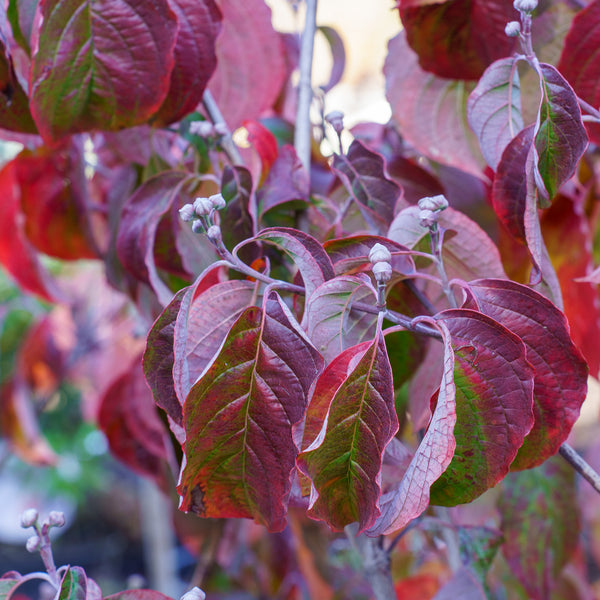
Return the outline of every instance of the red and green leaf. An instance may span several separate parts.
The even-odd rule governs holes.
[[[580,408],[587,394],[587,383],[588,367],[571,339],[566,318],[558,308],[543,296],[526,286],[507,280],[484,279],[471,282],[469,288],[474,296],[479,310],[497,321],[521,338],[526,347],[527,360],[534,367],[534,400],[533,407],[535,422],[512,465],[512,469],[524,469],[537,466],[556,453],[561,445],[567,438],[573,425],[579,416]]]
[[[64,572],[60,583],[60,587],[57,596],[57,600],[87,600],[88,591],[87,588],[87,577],[83,568],[76,566],[74,567],[68,566]]]
[[[301,471],[311,479],[311,496],[308,514],[338,530],[351,523],[358,522],[361,531],[369,528],[380,515],[379,502],[383,453],[399,427],[394,406],[392,373],[382,333],[378,332],[374,340],[349,348],[328,366],[317,383],[308,410],[310,416],[316,408],[321,422],[321,431],[311,445],[299,455],[297,463]],[[331,381],[331,371],[342,376]],[[338,362],[348,366],[345,370],[337,368]],[[323,385],[320,380],[327,380],[328,385]]]
[[[309,389],[321,369],[323,359],[309,341],[277,294],[272,291],[262,307],[249,307],[233,324],[216,357],[190,391],[184,405],[184,425],[186,432],[184,451],[186,460],[180,477],[179,492],[182,497],[181,509],[207,517],[251,517],[276,532],[285,526],[286,506],[291,487],[291,477],[297,452],[292,435],[292,427],[300,422],[305,412]]]
[[[457,421],[454,433],[456,440],[456,450],[448,468],[431,487],[431,501],[436,504],[451,505],[470,502],[505,477],[524,439],[534,425],[533,400],[534,372],[526,357],[526,348],[520,338],[494,320],[478,312],[466,309],[451,309],[438,314],[436,318],[444,322],[451,334],[455,355],[454,380],[456,388],[456,403]]]

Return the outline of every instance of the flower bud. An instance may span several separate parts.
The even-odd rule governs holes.
[[[537,0],[514,0],[513,5],[515,9],[523,13],[531,13],[537,8],[538,2]]]
[[[36,535],[29,537],[26,543],[26,550],[31,553],[36,552],[39,548],[41,543],[41,539]]]
[[[66,521],[64,513],[61,511],[50,511],[48,518],[48,525],[56,527],[63,527]]]
[[[190,124],[190,133],[204,138],[209,137],[214,135],[215,133],[214,127],[212,123],[208,121],[195,121]]]
[[[193,221],[196,215],[193,204],[187,203],[183,207],[179,209],[180,218],[185,222],[189,222]]]
[[[197,197],[194,202],[193,205],[196,215],[201,216],[208,216],[213,209],[213,205],[209,198],[201,197]]]
[[[430,210],[426,209],[419,212],[419,222],[421,226],[425,228],[429,228],[433,226],[433,225],[437,223],[439,214],[437,212]]]
[[[521,27],[520,23],[517,21],[510,21],[505,27],[505,34],[509,37],[516,37],[520,35]]]
[[[390,252],[386,247],[379,243],[376,243],[371,249],[369,253],[369,261],[373,264],[384,262],[390,263],[392,259],[392,256]]]
[[[378,283],[385,283],[391,280],[392,272],[392,268],[390,262],[378,262],[373,265],[372,269],[375,279]]]
[[[440,211],[445,210],[448,206],[448,202],[444,195],[439,194],[433,197],[425,197],[421,198],[418,202],[418,206],[421,210]]]
[[[339,134],[343,131],[344,127],[344,122],[343,124],[344,117],[344,113],[338,110],[335,110],[330,112],[324,117],[327,122],[332,125],[337,134]]]
[[[215,210],[219,210],[223,209],[226,205],[226,202],[221,193],[216,194],[212,195],[208,198],[212,205],[212,206]]]
[[[214,125],[214,131],[217,136],[223,136],[227,135],[228,131],[227,125],[223,122],[219,122]]]
[[[33,526],[37,521],[39,515],[37,509],[31,508],[24,511],[21,516],[21,527],[26,528]]]
[[[180,600],[205,600],[206,596],[204,592],[198,587],[194,587],[183,595]]]
[[[200,219],[196,219],[192,222],[192,226],[191,228],[193,233],[204,233],[205,230],[202,222]]]
[[[211,225],[208,229],[206,233],[208,238],[212,241],[217,241],[221,240],[221,231],[219,226],[217,225]]]

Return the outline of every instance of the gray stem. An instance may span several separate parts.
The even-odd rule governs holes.
[[[560,455],[585,479],[589,482],[596,491],[600,494],[600,476],[568,443],[563,443],[559,450]]]
[[[203,95],[202,103],[210,118],[214,125],[219,124],[224,125],[227,130],[227,132],[220,141],[221,146],[231,161],[233,165],[243,165],[244,163],[237,147],[233,141],[231,133],[219,108],[210,91],[206,89]]]

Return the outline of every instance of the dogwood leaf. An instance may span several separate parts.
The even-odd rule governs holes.
[[[180,478],[181,509],[208,517],[249,517],[275,531],[283,529],[296,451],[292,436],[292,427],[302,419],[306,406],[309,388],[322,367],[322,360],[277,294],[272,291],[262,307],[251,307],[245,310],[232,326],[216,357],[190,391],[184,405],[184,424],[187,438],[183,447],[186,460]]]
[[[88,595],[87,586],[87,577],[83,568],[76,566],[72,567],[68,565],[62,576],[58,593],[57,600],[86,600]]]
[[[566,439],[579,415],[580,408],[587,394],[587,365],[571,339],[566,317],[545,297],[526,286],[507,280],[481,279],[470,283],[469,287],[475,298],[479,310],[496,320],[522,339],[526,347],[527,360],[534,367],[534,402],[533,407],[535,422],[512,465],[512,469],[524,469],[537,466],[556,453]]]
[[[382,333],[378,332],[375,339],[349,348],[327,368],[320,378],[330,378],[330,370],[337,372],[336,362],[348,363],[348,369],[334,385],[322,386],[317,382],[315,390],[329,395],[326,399],[313,396],[308,410],[310,414],[315,407],[320,413],[321,431],[312,444],[298,456],[297,463],[301,471],[311,479],[311,495],[308,515],[324,521],[337,530],[357,521],[361,531],[370,527],[380,514],[379,503],[383,452],[398,429],[398,423],[394,405],[392,373]],[[329,407],[326,413],[322,410],[327,403]]]

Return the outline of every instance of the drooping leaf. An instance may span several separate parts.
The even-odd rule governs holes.
[[[176,392],[182,405],[192,385],[193,385],[214,356],[231,328],[241,314],[253,303],[256,287],[254,283],[244,280],[234,280],[217,283],[205,289],[201,289],[203,278],[199,278],[195,285],[191,287],[183,298],[176,321],[174,333],[174,357],[173,374]]]
[[[252,178],[250,172],[244,166],[226,166],[223,172],[221,183],[221,192],[227,204],[225,209],[221,213],[221,224],[223,239],[226,246],[231,249],[255,233],[254,222],[256,215],[256,208],[253,199],[253,193]]]
[[[493,62],[485,71],[474,90],[470,94],[467,106],[467,117],[471,126],[478,138],[483,155],[490,167],[495,170],[505,148],[509,143],[523,127],[523,118],[521,112],[520,82],[517,68],[517,60],[513,58],[506,58]]]
[[[333,266],[329,257],[322,246],[315,238],[296,229],[280,227],[274,227],[262,230],[255,239],[273,244],[286,253],[294,262],[298,268],[304,282],[306,298],[310,296],[319,285],[335,276]]]
[[[543,600],[549,598],[562,569],[566,564],[577,546],[579,526],[579,510],[577,505],[573,469],[561,457],[554,457],[535,469],[507,475],[503,487],[503,493],[498,505],[502,518],[501,529],[506,540],[501,549],[512,570],[528,593],[530,600]]]
[[[431,500],[433,504],[452,505],[469,502],[497,484],[508,472],[524,439],[534,425],[533,406],[534,372],[526,357],[526,348],[520,338],[491,318],[476,311],[465,309],[451,309],[440,313],[435,317],[444,322],[450,332],[455,352],[454,381],[456,388],[456,403],[457,421],[454,430],[456,449],[450,465],[431,487]]]
[[[302,419],[306,407],[308,392],[322,365],[322,359],[277,294],[272,291],[262,307],[249,307],[233,324],[218,354],[197,383],[192,387],[184,405],[184,425],[187,433],[184,448],[186,463],[181,474],[178,490],[182,498],[181,509],[208,517],[251,517],[274,531],[283,529],[296,451],[292,436],[292,427]]]
[[[271,10],[263,0],[248,0],[242,3],[232,0],[219,0],[218,4],[223,16],[222,30],[216,45],[217,62],[218,66],[209,83],[209,87],[229,127],[234,131],[246,120],[258,119],[264,111],[270,108],[276,100],[285,81],[284,47],[280,36],[273,28],[271,18]]]
[[[73,566],[75,567],[68,566],[64,572],[61,579],[59,591],[57,596],[57,600],[87,600],[87,577],[83,567]]]
[[[535,147],[539,157],[537,166],[545,188],[545,191],[538,185],[541,194],[546,201],[551,200],[556,194],[561,185],[573,175],[581,157],[588,145],[588,137],[582,121],[577,97],[569,84],[553,65],[543,63],[539,65],[540,86],[542,94],[538,119],[535,131]]]
[[[31,107],[34,118],[43,137],[51,141],[72,133],[97,129],[116,130],[146,122],[161,105],[168,91],[174,62],[173,52],[178,28],[177,19],[167,0],[83,0],[49,0],[42,3],[43,20],[39,36],[38,48],[32,59],[31,86]],[[114,31],[126,31],[127,35],[116,36]]]
[[[343,40],[338,32],[333,27],[325,26],[319,26],[318,30],[325,38],[330,47],[332,58],[332,67],[328,82],[320,87],[324,94],[326,93],[339,83],[343,75],[346,61],[346,55]]]
[[[524,469],[537,466],[556,453],[566,439],[579,415],[580,408],[587,394],[587,383],[588,367],[570,337],[566,318],[548,299],[528,287],[508,280],[483,279],[471,282],[469,286],[481,311],[499,322],[521,338],[526,346],[527,361],[534,367],[534,426],[527,436],[512,466],[513,469]]]
[[[511,4],[497,0],[467,0],[432,2],[428,0],[400,0],[399,5],[401,21],[407,33],[408,42],[413,50],[418,54],[420,67],[441,77],[452,79],[478,79],[484,71],[493,61],[511,54],[515,40],[507,37],[504,31],[506,23],[518,18],[518,14]]]
[[[244,120],[243,125],[248,134],[248,141],[256,151],[260,159],[261,167],[261,179],[263,180],[269,172],[278,155],[278,141],[275,135],[259,121],[255,120]]]
[[[91,227],[87,207],[89,203],[87,196],[83,156],[81,151],[73,144],[67,144],[62,147],[51,149],[43,147],[33,151],[23,150],[14,160],[16,175],[20,189],[22,211],[25,217],[25,232],[28,238],[40,252],[65,260],[74,260],[84,258],[96,258],[98,253],[91,231]]]
[[[371,535],[387,534],[402,528],[425,510],[429,506],[431,485],[441,476],[452,460],[456,444],[453,432],[456,422],[455,384],[453,375],[454,357],[450,333],[444,323],[440,321],[437,326],[442,334],[444,350],[443,372],[436,406],[426,432],[401,480],[381,497],[381,515],[368,532]]]
[[[401,134],[416,150],[433,160],[462,170],[481,178],[484,161],[479,149],[478,141],[468,125],[466,114],[466,102],[473,85],[460,80],[443,79],[422,70],[418,63],[418,57],[407,45],[405,35],[401,33],[390,41],[384,72],[386,79],[386,96],[392,108],[392,118],[398,125]]]
[[[257,193],[258,216],[261,220],[266,212],[278,206],[292,202],[299,204],[298,209],[308,202],[310,190],[310,182],[306,171],[292,146],[286,145],[280,149],[277,157],[272,165],[265,181]]]
[[[557,67],[558,71],[567,79],[579,97],[595,107],[600,106],[600,0],[593,0],[575,15],[565,41]]]
[[[332,168],[341,179],[352,198],[356,201],[367,223],[378,233],[383,233],[394,218],[397,203],[402,194],[401,188],[391,180],[386,177],[384,170],[385,163],[382,156],[370,150],[359,141],[354,139],[346,155],[335,155]]]
[[[334,385],[320,386],[321,378],[329,378],[328,366],[317,383],[315,390],[327,394],[326,399],[313,395],[307,412],[312,413],[313,406],[320,411],[321,430],[316,439],[298,457],[297,464],[301,471],[311,479],[311,495],[308,515],[328,523],[333,529],[341,529],[350,523],[357,522],[361,531],[370,527],[380,514],[379,503],[383,452],[399,427],[394,406],[392,373],[382,333],[379,331],[373,340],[348,349],[332,363],[331,368],[335,371],[337,362],[348,363],[348,369]]]
[[[215,43],[221,28],[221,14],[214,0],[169,0],[169,5],[176,15],[178,24],[176,40],[174,48],[174,64],[166,97],[160,108],[152,120],[154,124],[165,125],[179,120],[189,113],[193,112],[201,101],[205,88],[216,67]]]
[[[175,324],[184,296],[188,289],[182,289],[174,297],[154,323],[148,334],[142,363],[145,377],[153,395],[155,403],[167,413],[176,424],[182,425],[182,406],[177,396],[173,381]]]
[[[12,161],[4,166],[0,172],[0,190],[3,198],[0,204],[0,263],[23,289],[44,299],[50,301],[60,298],[60,292],[48,273],[40,262],[38,256],[26,235],[24,220],[20,204],[20,187],[18,181],[16,163]]]
[[[151,285],[163,305],[169,304],[173,294],[158,273],[156,261],[158,251],[162,248],[165,254],[164,265],[167,260],[176,271],[185,273],[180,256],[173,251],[174,241],[179,224],[178,208],[190,199],[186,193],[186,185],[190,182],[192,177],[184,172],[174,171],[159,174],[146,181],[126,202],[122,210],[116,242],[116,249],[120,260],[129,273],[138,280]],[[157,245],[157,239],[163,243]]]
[[[588,283],[579,280],[592,270],[594,261],[591,251],[593,234],[583,206],[576,200],[572,200],[559,194],[550,208],[543,212],[541,219],[544,238],[551,259],[561,285],[564,312],[568,319],[572,339],[583,354],[588,363],[591,375],[597,378],[600,370],[600,346],[598,342],[600,334],[600,306],[598,302],[598,289],[593,280]]]
[[[335,357],[351,346],[355,346],[366,340],[374,339],[377,315],[351,308],[353,303],[359,302],[375,306],[376,295],[370,280],[354,276],[338,276],[323,283],[311,294],[306,303],[306,314],[307,332],[311,340],[324,357],[327,363],[331,362]]]
[[[14,69],[12,59],[8,53],[8,49],[0,36],[0,128],[21,133],[36,134],[37,128],[29,110],[29,100],[18,79]]]
[[[7,16],[10,23],[15,41],[30,55],[30,45],[36,12],[39,10],[40,0],[9,0],[7,10]]]
[[[132,470],[155,481],[160,488],[166,492],[170,489],[170,471],[171,449],[166,429],[158,415],[151,392],[146,383],[142,367],[142,356],[138,355],[130,366],[129,370],[115,380],[105,392],[98,411],[98,425],[106,436],[112,453]]]

